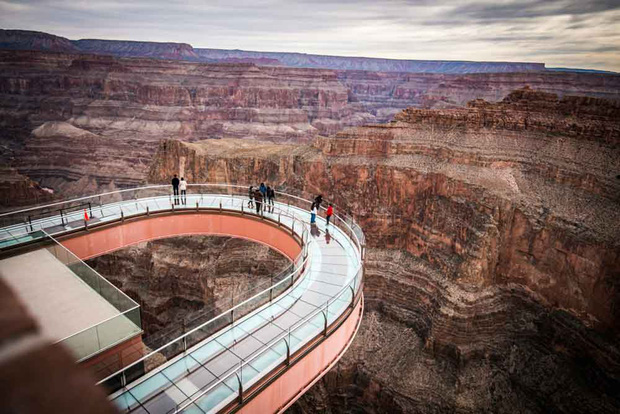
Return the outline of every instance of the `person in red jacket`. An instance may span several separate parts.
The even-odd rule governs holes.
[[[326,214],[327,226],[329,226],[331,217],[333,214],[333,205],[330,203],[327,209]]]

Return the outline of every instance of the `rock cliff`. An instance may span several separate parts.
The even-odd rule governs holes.
[[[286,257],[266,246],[242,239],[214,236],[186,236],[145,242],[112,253],[88,260],[88,264],[140,304],[145,343],[154,349],[177,337],[182,333],[217,315],[230,307],[231,300],[238,303],[250,296],[260,286],[268,286],[271,282],[271,276],[279,274],[289,266],[290,262]]]
[[[433,110],[409,109],[398,114],[390,124],[348,129],[329,138],[317,138],[312,145],[278,145],[231,140],[185,143],[166,140],[160,146],[149,173],[149,181],[160,182],[180,170],[192,181],[243,183],[254,180],[274,183],[278,189],[295,189],[307,195],[322,193],[335,201],[339,209],[352,211],[364,228],[370,246],[365,291],[367,309],[362,328],[350,351],[333,371],[290,410],[294,412],[540,412],[559,411],[616,412],[620,407],[619,289],[620,259],[620,152],[617,102],[563,96],[525,89],[509,95],[499,103],[473,101],[467,108]]]
[[[160,139],[177,139],[188,142],[210,139],[229,138],[259,139],[277,142],[309,142],[319,136],[332,135],[350,126],[390,121],[394,114],[407,107],[450,108],[462,107],[472,99],[501,100],[513,89],[528,85],[549,93],[587,95],[618,100],[620,96],[620,75],[537,72],[500,74],[476,74],[460,75],[343,71],[254,65],[247,63],[199,63],[175,60],[124,58],[87,54],[0,50],[0,162],[15,169],[21,174],[63,196],[78,195],[81,191],[133,186],[144,182],[151,160]]]

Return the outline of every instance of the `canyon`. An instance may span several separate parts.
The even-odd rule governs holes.
[[[364,228],[369,248],[364,291],[366,311],[361,329],[351,348],[335,368],[289,410],[294,413],[327,412],[573,412],[576,406],[584,412],[616,412],[620,406],[619,292],[620,256],[620,181],[620,107],[616,101],[556,95],[525,88],[510,94],[498,104],[476,100],[464,108],[432,110],[411,108],[396,115],[391,123],[351,128],[305,145],[222,139],[190,143],[172,140],[162,142],[149,171],[149,182],[165,182],[172,172],[181,171],[192,182],[246,183],[250,176],[275,184],[281,191],[297,191],[306,196],[322,193],[336,203],[337,210],[352,213]]]
[[[364,229],[369,247],[365,267],[365,315],[356,339],[341,361],[290,409],[291,413],[334,412],[618,412],[620,406],[620,74],[549,72],[538,66],[503,66],[487,69],[454,63],[439,74],[431,65],[406,72],[405,62],[344,61],[297,54],[274,55],[194,49],[190,45],[86,40],[74,41],[45,34],[24,36],[3,31],[0,40],[0,209],[145,184],[168,183],[172,174],[181,174],[191,183],[214,182],[236,184],[267,182],[284,191],[310,197],[320,193],[336,204],[336,210],[352,214]],[[169,332],[172,320],[196,318],[219,297],[264,279],[283,262],[263,247],[231,239],[182,238],[150,242],[92,260],[91,264],[145,307],[148,334]],[[261,268],[248,256],[270,264]]]
[[[389,122],[395,114],[408,107],[443,109],[463,107],[472,99],[500,102],[512,91],[526,86],[561,96],[587,96],[616,100],[620,100],[620,75],[549,72],[446,74],[314,69],[258,65],[251,63],[207,63],[160,59],[130,58],[78,53],[11,50],[0,51],[0,163],[36,185],[53,190],[55,196],[65,197],[144,184],[152,158],[161,139],[175,139],[192,142],[208,139],[237,138],[283,142],[308,143],[321,136],[330,136],[348,127]],[[14,203],[6,202],[3,208],[26,203],[17,196]],[[16,184],[13,180],[2,185],[10,188]]]
[[[157,348],[218,315],[231,307],[231,303],[237,304],[270,285],[273,277],[289,270],[290,262],[286,257],[264,245],[241,239],[218,236],[185,236],[145,242],[88,260],[90,266],[141,305],[141,315],[144,343],[151,348]]]

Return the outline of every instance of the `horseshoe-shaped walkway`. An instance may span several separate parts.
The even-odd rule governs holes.
[[[121,412],[148,413],[194,412],[203,413],[236,410],[251,412],[278,412],[287,408],[340,358],[351,342],[359,326],[363,307],[362,295],[364,242],[362,232],[352,220],[336,216],[328,227],[324,218],[318,217],[316,225],[310,225],[309,202],[287,194],[279,194],[273,206],[265,206],[260,215],[247,207],[248,196],[229,194],[209,194],[210,187],[191,186],[188,196],[179,199],[161,194],[165,187],[146,187],[137,198],[106,203],[97,202],[96,196],[89,200],[89,205],[76,203],[80,208],[43,218],[29,217],[22,232],[18,226],[5,227],[11,238],[0,236],[0,246],[28,242],[37,237],[37,228],[58,234],[73,233],[60,241],[82,259],[106,253],[102,237],[117,240],[119,246],[132,244],[132,237],[143,242],[145,232],[114,233],[115,229],[133,225],[132,216],[144,222],[159,223],[158,229],[169,228],[178,234],[224,234],[258,240],[249,233],[261,232],[261,225],[290,229],[303,244],[295,276],[257,295],[244,305],[250,312],[237,319],[231,311],[229,323],[213,333],[212,325],[197,328],[171,345],[186,347],[178,355],[151,369],[157,353],[152,354],[101,381],[102,385],[119,389],[110,396],[111,400]],[[260,241],[286,253],[295,250],[278,237],[265,237]],[[223,217],[250,218],[259,225],[238,225],[227,227]],[[202,230],[192,230],[192,223],[202,223],[201,215],[210,215],[214,223],[204,225]],[[149,229],[147,239],[165,237],[165,230]],[[192,346],[192,335],[203,336],[209,331],[209,336]],[[101,236],[95,226],[107,227],[111,235]],[[85,223],[82,210],[89,210],[89,220]],[[242,192],[244,188],[228,188],[228,192]],[[134,380],[136,369],[144,373]],[[158,212],[166,212],[166,220]],[[80,232],[82,226],[91,228]]]

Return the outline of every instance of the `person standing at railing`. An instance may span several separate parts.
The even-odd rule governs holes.
[[[274,189],[269,186],[267,186],[266,195],[267,193],[267,203],[271,208],[271,212],[273,212],[274,206],[275,193]]]
[[[261,183],[259,189],[262,195],[263,200],[266,199],[266,193],[267,189],[264,183]]]
[[[248,192],[249,199],[248,204],[248,208],[253,208],[254,206],[253,200],[254,198],[254,188],[255,187],[251,186],[249,188],[249,194]]]
[[[330,203],[327,209],[326,214],[326,218],[327,224],[325,225],[329,226],[331,217],[333,214],[333,204]]]
[[[316,224],[316,218],[318,210],[317,208],[317,204],[316,202],[312,204],[311,211],[311,219],[310,223],[312,224]]]
[[[179,186],[181,194],[181,203],[185,205],[187,202],[186,192],[187,188],[187,180],[186,182],[182,176],[181,178],[180,184]]]
[[[316,204],[317,210],[321,210],[320,209],[323,199],[322,195],[317,195],[319,196],[315,197],[314,204]]]
[[[261,191],[257,189],[254,194],[254,196],[256,207],[256,213],[259,214],[261,213],[263,197]]]
[[[175,174],[173,178],[171,183],[172,183],[173,190],[174,202],[176,204],[178,204],[179,188],[180,181],[179,180],[176,174]]]

